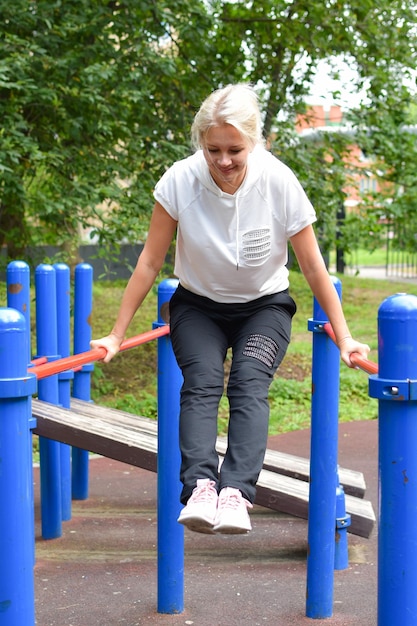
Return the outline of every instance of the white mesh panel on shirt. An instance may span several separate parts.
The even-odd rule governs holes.
[[[271,232],[269,228],[250,230],[243,234],[242,239],[242,249],[243,257],[248,265],[258,265],[263,263],[271,255]]]

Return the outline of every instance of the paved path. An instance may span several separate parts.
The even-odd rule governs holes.
[[[392,270],[387,274],[386,268],[379,266],[361,266],[357,267],[345,267],[345,274],[349,276],[356,276],[360,278],[368,278],[386,280],[394,282],[417,284],[417,273],[415,268],[394,271]],[[331,268],[331,272],[335,272],[335,267]]]
[[[90,462],[90,496],[88,500],[74,503],[72,520],[64,523],[62,538],[46,542],[40,538],[39,505],[39,475],[35,469],[36,527],[36,561],[35,574],[37,626],[135,626],[139,625],[250,626],[266,625],[283,626],[325,624],[329,626],[376,626],[377,530],[367,539],[349,535],[349,569],[334,573],[334,614],[326,620],[313,620],[305,617],[307,521],[255,506],[251,515],[254,529],[248,536],[208,536],[185,531],[185,611],[178,615],[157,614],[156,519],[156,476],[152,473],[103,458],[97,458]],[[377,511],[377,421],[341,424],[339,430],[340,452],[339,459],[342,466],[363,472],[367,485],[367,495]],[[309,430],[270,437],[269,447],[300,456],[309,457]]]

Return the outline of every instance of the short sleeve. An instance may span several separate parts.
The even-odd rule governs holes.
[[[165,172],[156,185],[153,193],[155,200],[161,204],[167,212],[174,220],[178,221],[178,213],[179,215],[177,196],[177,184],[175,172],[175,164]]]

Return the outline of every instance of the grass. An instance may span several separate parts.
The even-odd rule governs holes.
[[[346,265],[349,267],[358,267],[362,266],[369,267],[384,267],[386,264],[387,256],[387,252],[385,247],[379,248],[372,251],[365,249],[358,249],[349,254],[346,254],[345,259]],[[335,265],[335,252],[330,255],[330,264]]]
[[[292,340],[285,358],[272,383],[269,397],[271,410],[270,425],[270,435],[308,427],[310,422],[312,334],[307,328],[308,319],[312,316],[312,295],[304,279],[300,274],[292,272],[290,277],[292,294],[297,303],[298,309],[293,322]],[[156,343],[152,342],[118,354],[108,366],[97,362],[92,377],[92,398],[95,402],[150,417],[156,417]],[[397,292],[407,292],[417,295],[417,284],[404,283],[347,276],[342,276],[344,310],[352,333],[357,339],[369,344],[371,348],[370,359],[377,362],[377,317],[378,307],[385,298]],[[368,397],[368,379],[365,373],[340,365],[340,421],[374,419],[377,415],[377,400]],[[109,332],[115,318],[126,282],[117,281],[111,282],[101,281],[94,284],[93,293],[92,337],[101,337]],[[134,319],[129,330],[129,337],[150,329],[157,316],[157,290],[155,286]],[[219,432],[223,434],[227,430],[228,408],[227,398],[222,398],[219,410]],[[6,304],[6,288],[0,288],[0,307]]]

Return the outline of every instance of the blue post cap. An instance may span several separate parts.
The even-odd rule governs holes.
[[[35,272],[37,274],[46,274],[55,273],[55,269],[52,264],[45,263],[41,263],[36,267]]]
[[[56,272],[65,273],[65,274],[69,272],[70,270],[69,266],[66,264],[62,262],[58,262],[53,265],[53,267]]]
[[[4,332],[17,331],[17,332],[26,330],[26,322],[24,316],[20,312],[13,308],[9,307],[0,307],[0,332],[3,331]]]
[[[12,274],[16,272],[25,272],[30,273],[30,269],[28,264],[24,261],[18,260],[14,260],[16,261],[11,261],[7,266],[7,275]]]
[[[23,261],[11,261],[7,267],[7,284],[8,304],[24,313],[28,314],[30,307],[29,301],[25,298],[29,298],[30,270],[28,264]]]
[[[27,369],[28,365],[27,361],[26,340],[26,321],[24,316],[17,310],[9,307],[2,307],[0,310],[0,398],[4,398],[19,397],[31,395],[36,392],[36,377],[32,374],[28,374]]]
[[[88,275],[92,273],[93,273],[93,269],[92,265],[84,262],[82,262],[77,264],[75,268],[75,272],[78,276],[80,274],[84,274]]]
[[[378,323],[379,379],[400,379],[417,380],[417,296],[404,293],[398,293],[389,297],[382,302],[378,311]]]
[[[0,378],[12,378],[26,373],[27,367],[27,360],[26,349],[20,354],[20,347],[25,346],[26,336],[26,321],[22,313],[13,308],[3,306],[0,310]]]
[[[417,296],[405,293],[397,293],[385,299],[381,304],[379,308],[379,318],[388,319],[392,319],[404,321],[409,320],[417,320]]]
[[[164,280],[159,284],[158,289],[158,323],[169,323],[169,309],[168,305],[169,301],[177,288],[179,283],[178,279],[169,278]]]

